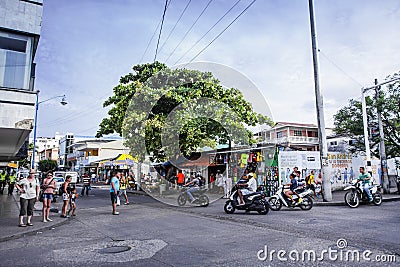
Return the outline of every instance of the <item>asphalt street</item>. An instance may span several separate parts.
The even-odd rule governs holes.
[[[351,209],[345,206],[315,207],[309,211],[284,208],[280,211],[270,211],[267,215],[239,212],[229,215],[223,212],[224,199],[220,199],[205,208],[195,207],[172,207],[143,195],[129,195],[132,205],[119,206],[120,216],[112,215],[108,191],[104,188],[92,189],[90,197],[80,197],[77,202],[78,208],[77,216],[66,220],[66,222],[49,229],[0,243],[0,266],[171,266],[368,266],[397,266],[400,259],[400,209],[397,202],[384,203],[379,207],[363,205],[356,209]],[[303,253],[314,251],[317,258],[302,258]],[[348,252],[361,254],[366,252],[369,257],[354,258]],[[323,250],[332,251],[332,255],[324,254]],[[35,224],[39,224],[39,217],[34,217]]]

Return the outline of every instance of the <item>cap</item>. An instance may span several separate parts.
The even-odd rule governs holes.
[[[253,177],[253,175],[254,174],[250,173],[246,176],[251,177]]]

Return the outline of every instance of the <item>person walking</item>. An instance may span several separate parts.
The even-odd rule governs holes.
[[[3,194],[3,190],[4,190],[6,183],[7,173],[6,169],[5,171],[4,169],[0,175],[0,194]]]
[[[127,195],[128,179],[122,174],[121,173],[120,184],[120,195],[123,196],[124,196],[125,201],[124,205],[128,205],[129,203],[128,197]]]
[[[117,205],[118,195],[120,187],[120,183],[119,180],[120,174],[119,172],[117,173],[114,172],[110,182],[110,193],[112,205],[113,212],[111,213],[114,215],[119,215],[119,213],[117,210]]]
[[[33,211],[35,202],[38,201],[38,198],[40,187],[39,181],[34,177],[34,173],[32,170],[27,177],[22,179],[16,184],[16,188],[21,192],[20,197],[20,204],[19,223],[19,227],[33,226],[31,219],[33,215]],[[27,215],[27,224],[24,223],[24,216]]]
[[[56,190],[56,184],[54,179],[52,173],[48,173],[46,178],[43,180],[41,188],[42,188],[43,192],[43,203],[42,216],[43,216],[42,220],[44,223],[53,221],[49,218],[50,213],[50,209],[51,203],[53,199],[53,192],[55,188]]]
[[[71,213],[71,216],[76,216],[76,199],[78,196],[78,194],[76,192],[76,188],[74,187],[69,190],[71,190],[70,195],[70,207],[67,213],[69,216]]]
[[[69,215],[67,215],[67,210],[70,198],[70,189],[69,185],[72,179],[72,176],[67,174],[66,179],[62,187],[63,191],[62,195],[63,199],[62,213],[60,217],[65,218],[69,218]]]
[[[8,195],[12,195],[16,181],[16,174],[12,173],[9,177],[8,182]]]
[[[83,198],[85,191],[86,189],[86,196],[88,196],[88,192],[89,194],[91,180],[88,174],[86,173],[85,173],[82,178],[83,182],[83,186],[82,188],[81,195]]]

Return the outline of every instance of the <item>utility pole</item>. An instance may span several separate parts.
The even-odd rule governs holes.
[[[387,162],[385,146],[384,137],[383,127],[381,114],[380,107],[377,107],[378,126],[379,130],[380,139],[379,148],[380,155],[381,171],[381,177],[380,177],[382,182],[384,193],[390,193],[389,190],[389,181],[387,169]],[[376,100],[379,100],[380,94],[380,90],[381,86],[378,86],[378,81],[379,80],[375,79],[375,96]]]
[[[324,201],[332,201],[332,196],[330,179],[329,175],[330,175],[328,163],[327,150],[327,143],[325,129],[325,124],[323,102],[323,98],[320,90],[319,81],[318,57],[317,52],[317,46],[315,25],[314,16],[313,0],[309,0],[310,23],[311,27],[312,53],[313,57],[314,75],[315,94],[316,100],[316,105],[318,125],[319,147],[320,152],[321,170],[323,179],[323,183],[322,187],[324,195]]]

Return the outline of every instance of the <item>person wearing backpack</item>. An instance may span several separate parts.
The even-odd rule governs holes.
[[[59,193],[63,192],[62,193],[63,200],[62,213],[60,217],[65,218],[69,218],[69,215],[67,215],[67,210],[70,198],[70,192],[69,185],[72,179],[72,176],[68,175],[67,174],[65,182],[63,184],[61,189],[60,187]]]
[[[117,204],[118,196],[120,188],[120,180],[119,182],[120,173],[113,172],[112,174],[112,178],[110,180],[110,194],[112,205],[112,210],[113,208],[112,214],[115,215],[119,215],[119,213],[117,210]]]

